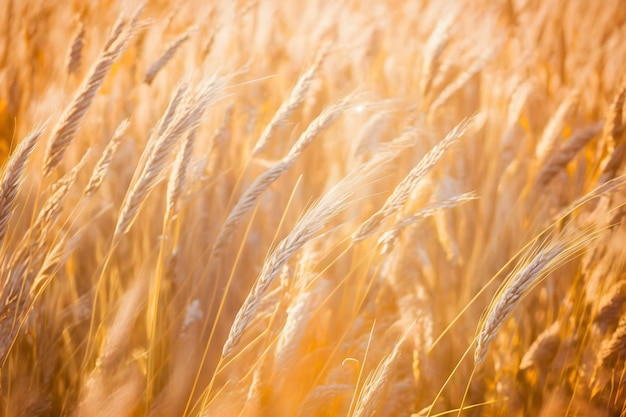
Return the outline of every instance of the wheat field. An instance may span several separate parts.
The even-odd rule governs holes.
[[[626,98],[626,6],[622,1],[515,0],[247,1],[2,0],[0,14],[0,416],[348,416],[626,416],[626,219],[624,103]]]

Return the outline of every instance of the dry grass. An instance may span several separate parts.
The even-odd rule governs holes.
[[[621,1],[476,0],[347,2],[202,1],[168,2],[6,0],[0,4],[0,265],[0,416],[407,416],[621,416],[626,414],[626,297],[624,135],[626,9]]]

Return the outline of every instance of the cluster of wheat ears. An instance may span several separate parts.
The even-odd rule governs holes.
[[[13,416],[473,416],[623,416],[626,412],[626,252],[624,248],[626,201],[624,106],[626,95],[626,8],[622,0],[583,1],[551,0],[212,1],[3,0],[0,11],[0,415]]]

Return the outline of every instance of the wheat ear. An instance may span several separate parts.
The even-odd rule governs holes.
[[[560,323],[557,321],[552,324],[549,328],[542,332],[532,344],[524,355],[519,366],[519,370],[523,371],[535,367],[542,369],[544,369],[551,364],[555,357],[559,348],[561,340],[560,333]]]
[[[408,330],[395,345],[391,353],[384,358],[378,365],[374,371],[368,376],[360,393],[352,416],[357,417],[370,417],[375,414],[381,392],[387,382],[393,365],[400,355],[400,348],[406,339]]]
[[[187,104],[184,109],[180,111],[175,119],[162,135],[156,138],[153,146],[148,146],[150,153],[141,173],[133,183],[123,203],[114,232],[114,242],[129,230],[137,215],[141,206],[149,194],[159,182],[166,165],[169,155],[182,135],[198,127],[202,116],[209,104],[215,99],[222,86],[222,79],[214,78],[201,86],[198,93]]]
[[[83,156],[79,163],[75,165],[73,169],[55,183],[52,187],[54,191],[44,204],[31,228],[35,231],[36,242],[41,245],[43,242],[41,238],[47,230],[52,230],[50,225],[55,222],[62,211],[63,204],[73,185],[77,177],[78,173],[85,163],[90,152],[86,152]]]
[[[390,252],[403,229],[409,226],[419,222],[440,212],[457,206],[462,203],[476,199],[475,193],[465,193],[448,199],[443,201],[433,203],[425,207],[410,215],[402,217],[394,224],[393,228],[382,234],[378,240],[377,244],[381,249],[381,254],[386,254]]]
[[[223,358],[231,355],[237,346],[243,334],[255,316],[262,299],[276,279],[282,269],[287,263],[291,257],[322,231],[327,223],[354,202],[349,199],[361,183],[381,169],[387,161],[392,159],[396,154],[389,152],[385,161],[378,159],[370,163],[363,164],[352,172],[333,187],[301,217],[290,233],[276,247],[263,266],[261,273],[236,316],[222,350]]]
[[[536,145],[535,156],[540,163],[543,163],[548,156],[554,151],[562,129],[568,116],[573,110],[578,100],[578,93],[574,92],[567,96],[559,106],[554,114],[550,119]]]
[[[557,245],[553,247],[541,250],[529,263],[515,274],[510,285],[501,294],[493,307],[489,312],[485,321],[477,338],[477,345],[474,354],[475,365],[477,366],[483,363],[485,359],[490,345],[501,327],[519,301],[542,275],[543,271],[565,250],[563,246]]]
[[[186,172],[187,168],[191,163],[191,158],[196,137],[198,132],[197,128],[190,131],[177,154],[168,183],[166,196],[167,204],[167,216],[168,218],[176,215],[180,209],[178,203],[182,195],[186,180]]]
[[[311,291],[306,291],[298,294],[292,302],[290,306],[287,310],[287,319],[281,331],[276,346],[275,355],[275,364],[281,364],[289,363],[295,353],[298,346],[305,332],[309,319],[313,312],[311,308],[313,297]]]
[[[38,143],[38,140],[43,133],[44,127],[42,126],[34,131],[22,140],[10,158],[2,176],[0,187],[0,244],[2,243],[6,234],[9,221],[10,220],[14,203],[23,180],[23,176],[29,156],[31,155]]]
[[[441,55],[447,46],[450,36],[450,30],[457,14],[456,12],[452,12],[437,24],[431,35],[426,43],[424,50],[424,59],[422,63],[422,72],[420,78],[420,88],[422,99],[426,98],[430,91],[438,62]]]
[[[538,189],[542,188],[549,184],[556,174],[565,168],[569,162],[573,159],[580,150],[600,132],[603,124],[599,123],[584,128],[572,135],[568,140],[558,151],[551,153],[537,175],[534,188]]]
[[[178,108],[183,99],[188,93],[190,87],[188,81],[182,80],[176,87],[171,99],[170,100],[162,118],[161,118],[159,122],[156,130],[158,135],[162,135],[169,126],[173,120],[176,114]]]
[[[303,416],[303,417],[316,416],[320,415],[318,409],[325,404],[333,403],[332,401],[354,390],[354,385],[350,384],[329,384],[325,385],[320,385],[315,387],[307,396],[299,407],[302,411],[297,414]]]
[[[313,80],[328,52],[328,46],[324,46],[320,52],[313,65],[301,76],[292,90],[287,100],[283,101],[278,110],[263,131],[252,152],[253,156],[259,154],[267,147],[272,136],[275,131],[280,124],[285,122],[290,116],[304,101],[307,92]]]
[[[353,234],[352,239],[355,243],[363,240],[370,236],[380,225],[385,219],[399,211],[404,205],[412,191],[436,164],[444,154],[446,150],[456,142],[464,133],[470,124],[470,120],[463,120],[460,124],[455,127],[443,140],[433,147],[405,177],[396,187],[380,209],[361,224],[357,231]]]
[[[611,112],[609,118],[609,131],[610,135],[607,139],[610,155],[602,162],[603,172],[598,182],[602,183],[609,181],[615,177],[622,163],[626,149],[626,143],[622,139],[624,128],[623,111],[626,98],[626,78],[620,86],[611,106]]]
[[[78,30],[76,34],[73,39],[69,52],[67,62],[67,73],[71,75],[76,72],[79,68],[81,64],[81,58],[82,52],[84,45],[84,41],[85,31],[84,24],[80,22]]]
[[[55,127],[44,158],[44,175],[48,176],[60,162],[66,150],[74,140],[79,126],[100,87],[113,64],[126,48],[137,27],[136,20],[141,10],[140,8],[135,15],[130,26],[122,38],[116,39],[120,35],[116,29],[107,41],[105,48],[92,68],[70,104],[66,109],[59,122]]]
[[[101,185],[109,169],[116,151],[120,144],[124,134],[129,125],[129,120],[125,119],[116,129],[113,136],[107,145],[96,165],[89,180],[84,192],[84,199],[87,201],[95,194]]]
[[[496,46],[485,50],[480,56],[476,58],[473,64],[464,71],[451,83],[446,86],[436,98],[430,107],[430,111],[434,111],[443,105],[475,75],[481,71],[489,61],[493,58],[497,51],[499,46],[497,44]]]
[[[188,40],[191,35],[198,29],[193,27],[175,39],[167,46],[165,51],[162,55],[157,61],[152,64],[146,73],[144,80],[144,83],[151,84],[154,79],[159,72],[169,61],[174,55],[178,49],[184,42]]]
[[[626,315],[622,315],[620,319],[617,327],[610,339],[603,344],[597,356],[597,362],[600,366],[607,367],[615,366],[620,358],[623,360],[626,356]]]
[[[624,104],[626,100],[626,79],[624,79],[616,96],[615,97],[611,107],[610,125],[609,125],[611,137],[614,143],[620,142],[622,134],[624,129],[623,120],[623,112]]]
[[[290,169],[308,145],[335,121],[343,112],[347,104],[347,100],[343,100],[328,107],[312,122],[302,134],[286,156],[276,164],[256,178],[252,185],[248,188],[233,207],[228,216],[214,243],[213,255],[217,256],[221,254],[231,238],[247,212],[252,209],[260,197],[270,185],[276,181],[281,175]]]
[[[612,286],[605,297],[601,301],[601,303],[597,313],[593,320],[593,324],[599,328],[602,333],[606,332],[610,328],[614,326],[621,316],[626,302],[626,283],[622,280]]]
[[[102,352],[99,357],[97,363],[103,370],[105,374],[112,371],[113,368],[119,364],[119,360],[124,353],[129,342],[129,336],[135,322],[141,310],[141,307],[146,301],[145,297],[147,284],[147,280],[143,276],[139,276],[128,291],[122,297],[118,309],[104,341]]]

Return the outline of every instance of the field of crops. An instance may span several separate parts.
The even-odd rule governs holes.
[[[624,110],[626,90],[626,4],[620,0],[362,0],[250,1],[2,0],[0,8],[0,416],[38,416],[433,417],[444,416],[626,416],[626,198]]]

